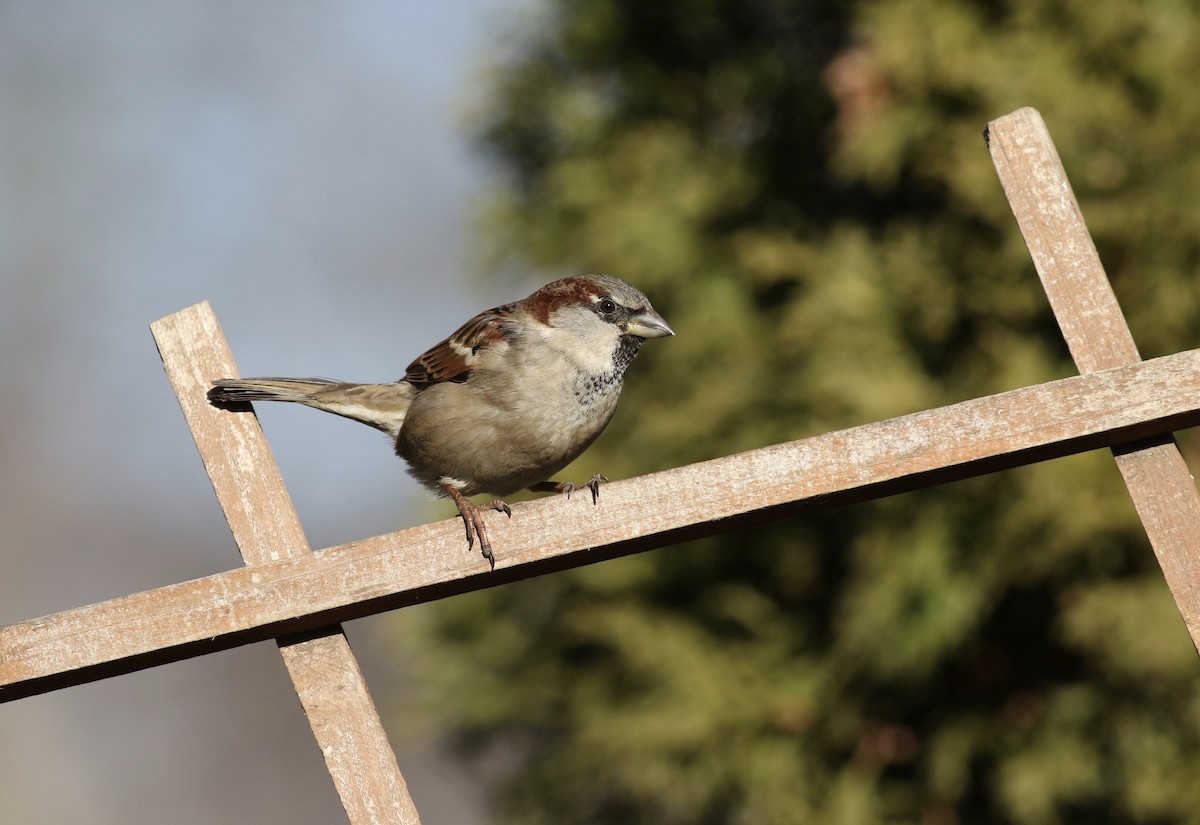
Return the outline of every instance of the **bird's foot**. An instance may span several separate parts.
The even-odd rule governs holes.
[[[489,562],[490,568],[494,570],[495,560],[483,516],[484,511],[491,510],[502,512],[511,517],[511,508],[504,500],[497,499],[485,505],[476,505],[455,488],[447,485],[443,487],[455,503],[464,522],[469,552],[472,548],[476,537],[478,537],[482,555]]]
[[[591,492],[593,503],[597,505],[601,482],[608,482],[608,478],[600,474],[594,474],[586,484],[579,485],[569,482],[556,482],[548,481],[540,482],[529,489],[536,492],[554,492],[565,493],[569,499],[573,492],[586,488]]]

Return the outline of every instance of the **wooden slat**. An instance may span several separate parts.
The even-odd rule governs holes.
[[[1105,273],[1060,160],[1044,122],[1037,110],[1025,108],[990,123],[986,133],[992,158],[1066,342],[1081,374],[1136,363],[1141,358]],[[1200,650],[1200,494],[1172,438],[1168,437],[1140,448],[1114,450],[1114,456],[1193,642]]]
[[[498,567],[492,574],[478,552],[467,553],[459,520],[446,520],[309,554],[285,556],[253,566],[137,594],[0,629],[0,702],[398,607],[664,545],[669,542],[719,533],[812,509],[865,500],[1082,451],[1156,437],[1200,423],[1200,349],[1121,368],[1080,376],[605,485],[598,507],[585,496],[554,496],[515,505],[511,521],[497,514],[491,522]]]
[[[205,394],[213,378],[238,376],[234,360],[210,306],[206,301],[155,322],[151,327],[165,367],[233,535],[247,565],[259,565],[284,558],[311,557],[311,551],[270,449],[254,414],[232,415],[209,406]],[[352,825],[372,823],[418,823],[417,814],[361,672],[341,627],[334,624],[303,640],[279,642],[280,651]],[[95,628],[98,644],[114,628]]]

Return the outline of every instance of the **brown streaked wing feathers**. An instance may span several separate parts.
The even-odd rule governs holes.
[[[428,350],[409,365],[404,380],[420,388],[442,382],[466,382],[478,353],[493,343],[506,337],[505,322],[513,310],[515,304],[508,304],[482,312],[466,323],[448,338]]]

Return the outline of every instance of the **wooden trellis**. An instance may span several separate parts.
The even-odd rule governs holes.
[[[1102,447],[1110,447],[1194,644],[1200,647],[1200,497],[1172,437],[1173,431],[1200,424],[1200,349],[1141,362],[1044,123],[1036,111],[1024,108],[989,124],[986,135],[995,166],[1075,363],[1079,376],[606,485],[599,508],[584,498],[551,497],[514,506],[513,519],[496,523],[497,569],[491,573],[477,553],[464,553],[461,525],[453,518],[312,553],[256,418],[213,409],[204,398],[211,379],[239,374],[209,305],[195,305],[151,325],[168,373],[246,567],[0,628],[0,701],[7,701],[271,638],[279,647],[351,823],[417,823],[417,815],[359,668],[341,630],[341,621],[713,534],[810,510],[871,499]]]

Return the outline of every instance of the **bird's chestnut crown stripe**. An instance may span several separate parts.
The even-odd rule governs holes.
[[[583,278],[574,277],[560,280],[547,285],[529,297],[528,306],[531,315],[540,322],[549,326],[551,310],[567,302],[588,305],[602,296],[597,292],[595,283]]]

